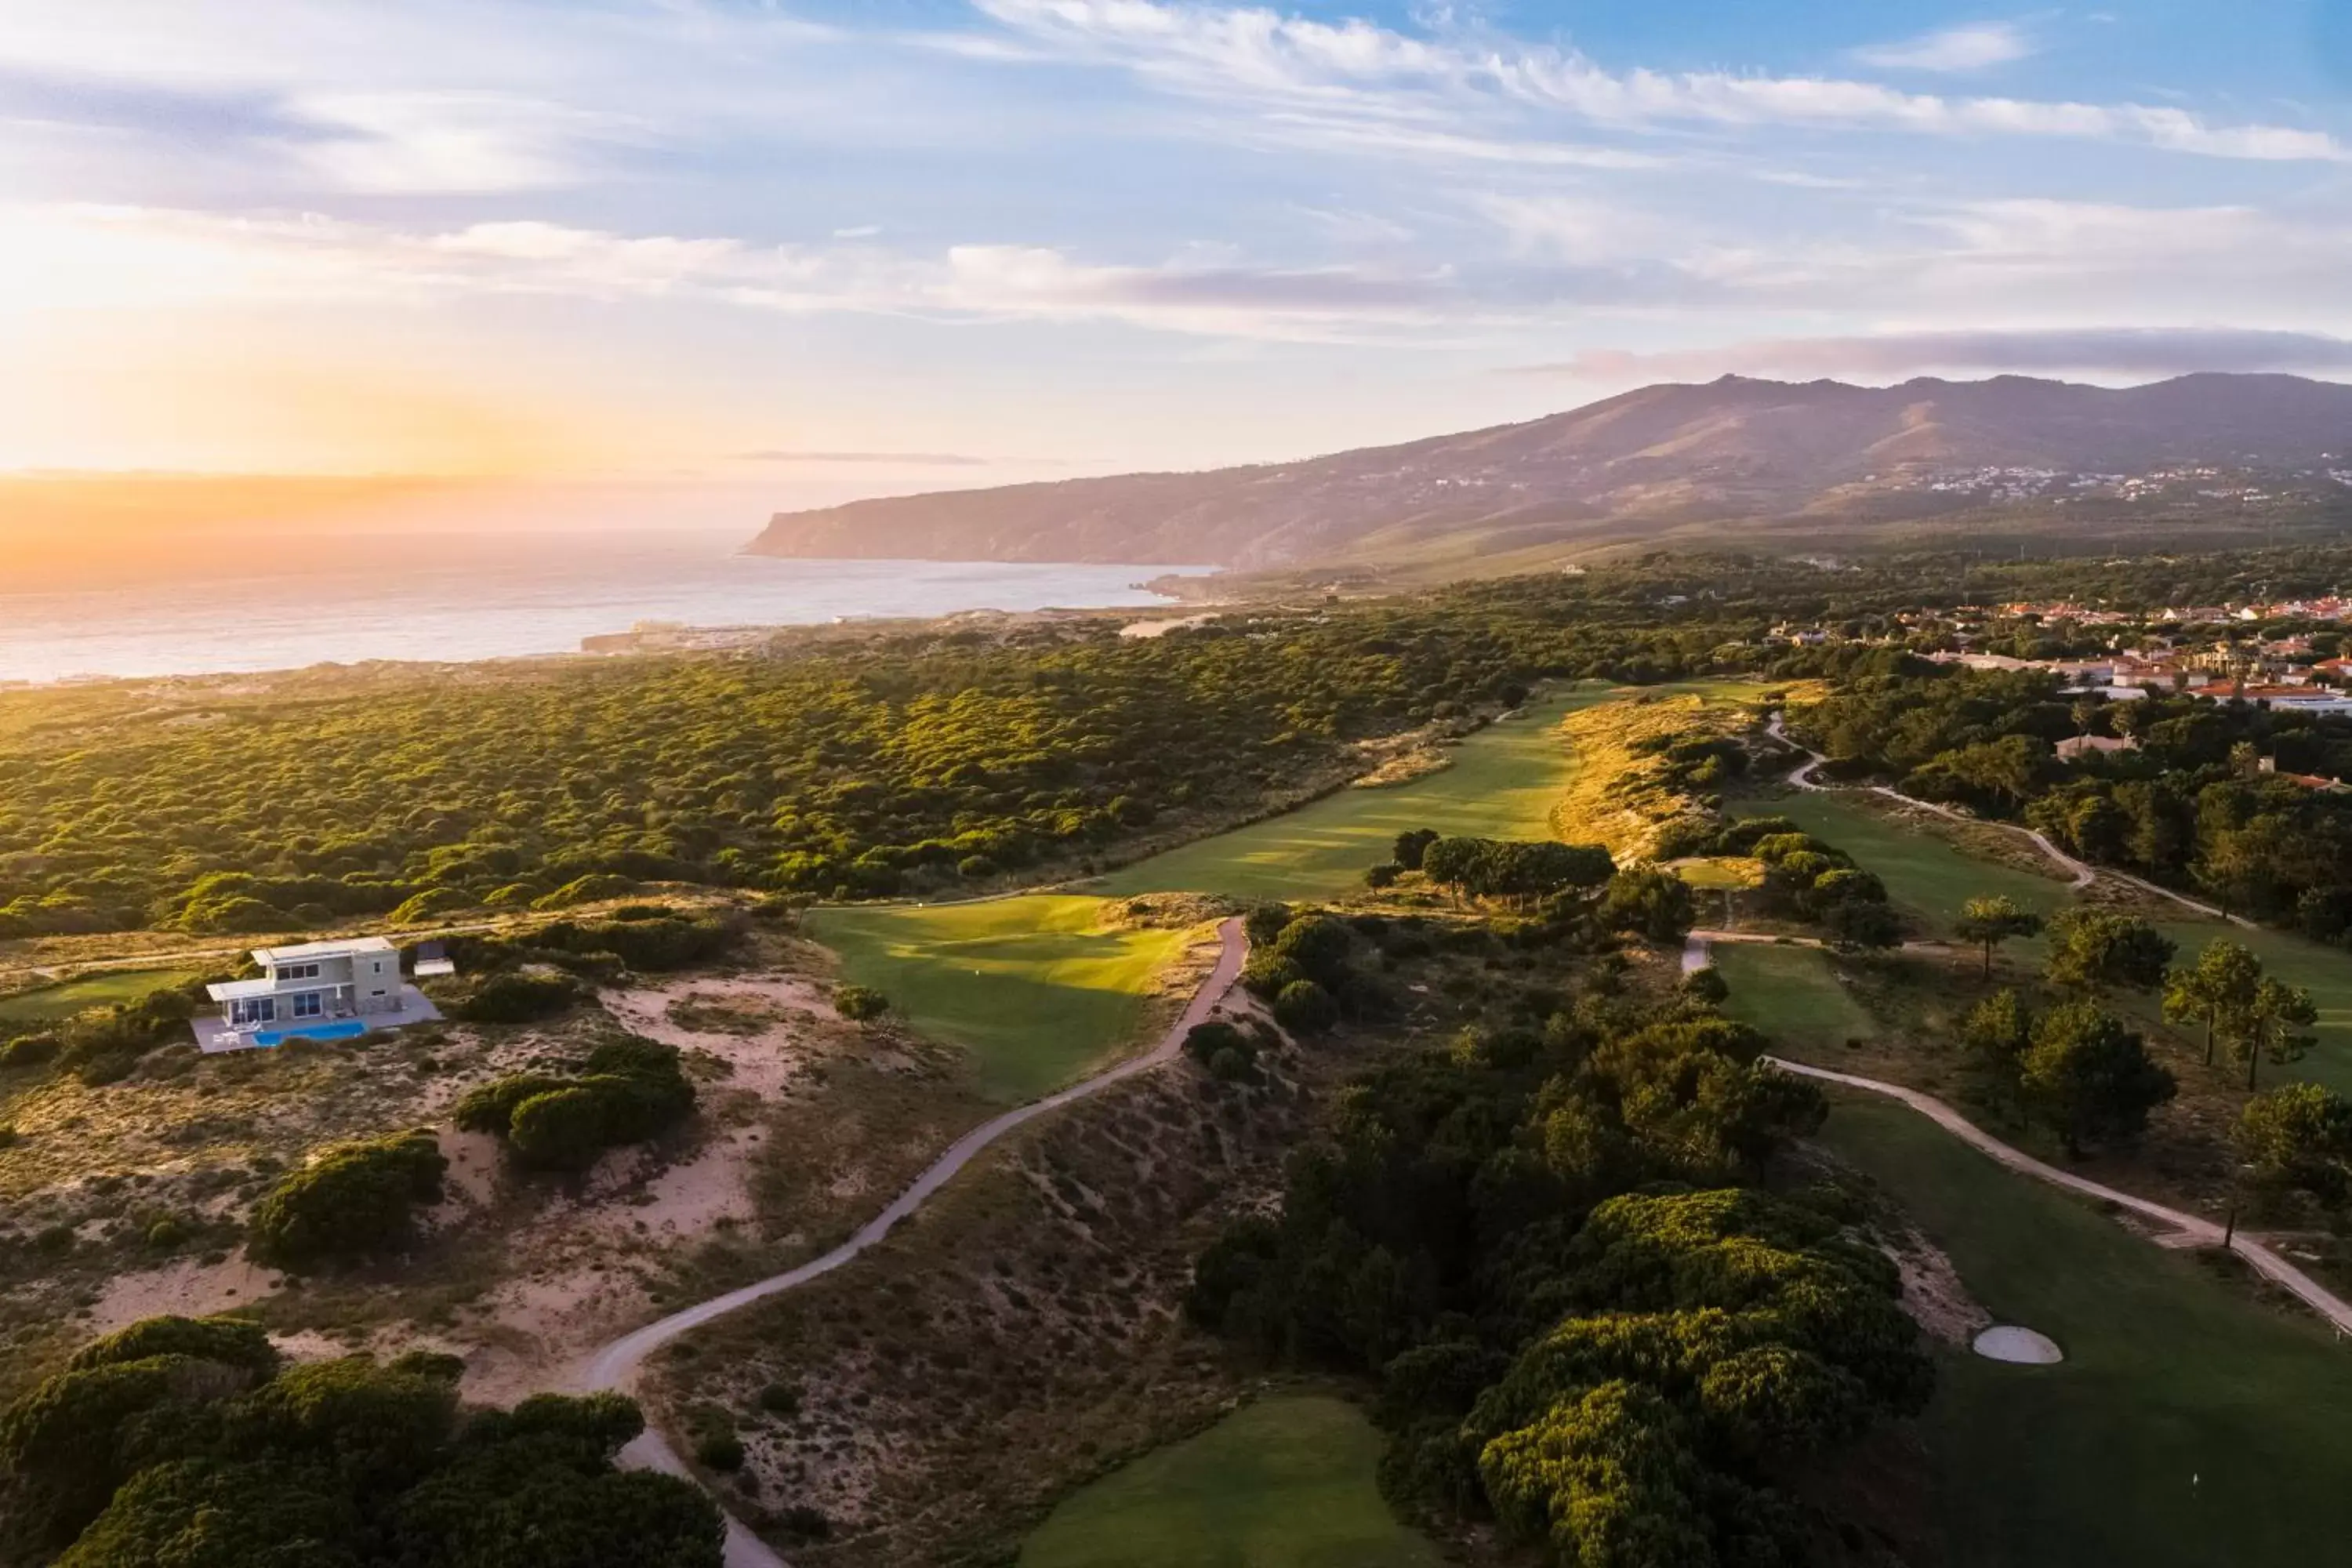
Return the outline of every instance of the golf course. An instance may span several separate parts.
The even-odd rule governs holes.
[[[1549,816],[1570,763],[1554,731],[1568,713],[1611,698],[1613,689],[1601,683],[1581,683],[1539,694],[1517,714],[1498,721],[1446,750],[1447,766],[1394,784],[1341,789],[1298,809],[1164,852],[1103,878],[1092,887],[1109,897],[1152,892],[1193,891],[1254,900],[1328,899],[1361,889],[1364,870],[1387,858],[1397,834],[1424,826],[1450,836],[1531,838],[1550,837]]]
[[[1111,906],[1099,898],[1035,895],[962,904],[825,910],[812,915],[811,931],[837,953],[844,980],[883,992],[901,1021],[923,1035],[961,1046],[970,1053],[982,1091],[1009,1102],[1034,1099],[1082,1074],[1137,1037],[1152,984],[1189,941],[1182,930],[1113,928],[1104,923]]]
[[[1793,792],[1736,802],[1727,808],[1737,814],[1780,816],[1853,855],[1858,863],[1881,878],[1894,901],[1921,917],[1930,936],[1948,936],[1964,901],[1973,897],[2000,895],[2047,918],[2074,902],[2067,881],[1970,854],[1933,832],[1906,827],[1845,791]],[[2286,1071],[2352,1094],[2352,959],[2286,931],[2230,925],[2175,905],[2176,914],[2154,921],[2189,960],[2214,939],[2224,937],[2254,952],[2269,973],[2309,991],[2318,1009],[2317,1048]],[[2035,938],[2016,941],[2004,951],[2038,963],[2043,943]],[[1727,979],[1752,959],[1735,956],[1728,959]]]
[[[35,1026],[62,1021],[87,1009],[131,1002],[157,989],[184,984],[196,977],[190,972],[167,970],[123,970],[75,978],[0,997],[0,1024]]]
[[[1356,1405],[1329,1396],[1283,1394],[1251,1404],[1192,1438],[1151,1452],[1075,1493],[1024,1543],[1018,1568],[1196,1568],[1204,1563],[1238,1568],[1437,1568],[1444,1560],[1431,1544],[1396,1521],[1372,1482],[1383,1439]]]
[[[2263,1305],[2190,1254],[2158,1247],[2068,1194],[2006,1171],[1906,1108],[1871,1097],[1840,1094],[1822,1136],[1826,1145],[1874,1179],[1953,1261],[1970,1292],[1999,1321],[2031,1327],[2056,1340],[2067,1358],[2054,1367],[2001,1364],[1954,1349],[1938,1356],[1938,1390],[1921,1425],[1935,1489],[1933,1519],[1954,1568],[2066,1568],[2111,1563],[2144,1568],[2291,1568],[2334,1560],[2352,1529],[2352,1490],[2343,1484],[2352,1442],[2341,1413],[2352,1405],[2352,1357],[2315,1318]]]
[[[1830,1149],[1878,1184],[1952,1259],[1970,1293],[2000,1320],[2049,1334],[2066,1352],[2055,1367],[1999,1364],[1954,1349],[1939,1353],[1939,1389],[1919,1428],[1932,1478],[1931,1526],[1953,1568],[2306,1563],[2327,1561],[2352,1522],[2352,1495],[2339,1482],[2351,1438],[2330,1415],[2352,1402],[2352,1361],[2314,1321],[2268,1305],[2195,1256],[2158,1247],[2074,1198],[2005,1171],[1900,1105],[1841,1094],[1823,1137]],[[1554,809],[1576,767],[1556,731],[1563,717],[1614,695],[1594,684],[1554,691],[1450,749],[1450,765],[1392,786],[1343,790],[1294,812],[1163,853],[1069,892],[949,906],[828,909],[811,915],[811,931],[839,954],[841,978],[881,990],[910,1027],[967,1048],[988,1091],[1009,1101],[1033,1097],[1084,1073],[1135,1039],[1154,980],[1182,949],[1185,932],[1120,926],[1120,900],[1181,890],[1242,899],[1328,900],[1354,891],[1397,833],[1414,826],[1488,837],[1550,837]],[[1416,1568],[1440,1561],[1432,1546],[1398,1524],[1372,1484],[1381,1440],[1355,1406],[1336,1398],[1287,1394],[1251,1405],[1201,1434],[1118,1468],[1064,1500],[1022,1548],[1022,1568],[1156,1568],[1210,1562],[1246,1568]],[[1932,934],[1946,935],[1967,899],[1999,893],[2047,916],[2072,901],[2065,880],[1981,857],[1837,793],[1795,793],[1733,804],[1734,813],[1782,815],[1856,857]],[[1714,960],[1731,986],[1727,1009],[1802,1058],[1831,1059],[1848,1042],[1885,1033],[1815,946],[1718,943]],[[2352,964],[2287,933],[2231,928],[2185,911],[2164,926],[2187,953],[2225,931],[2321,1001],[2323,1046],[2295,1071],[2352,1088]],[[2003,956],[2032,961],[2040,943],[2017,942]]]

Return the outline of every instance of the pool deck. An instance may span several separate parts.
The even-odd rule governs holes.
[[[247,1031],[235,1045],[215,1044],[215,1037],[226,1033],[216,1012],[191,1019],[190,1027],[195,1045],[206,1054],[264,1048],[253,1037],[259,1032],[296,1033],[305,1027],[355,1022],[364,1024],[370,1032],[385,1031],[441,1020],[442,1016],[429,999],[413,984],[404,984],[401,988],[401,1008],[397,1011],[311,1020],[289,1020],[269,1026],[264,1031]]]

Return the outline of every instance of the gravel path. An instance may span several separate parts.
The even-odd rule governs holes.
[[[1165,1064],[1179,1054],[1188,1030],[1205,1020],[1232,990],[1248,952],[1241,920],[1233,917],[1219,925],[1221,949],[1216,963],[1182,1014],[1152,1049],[1041,1100],[998,1116],[960,1138],[877,1216],[835,1251],[780,1274],[676,1312],[610,1342],[586,1362],[575,1383],[580,1391],[631,1388],[648,1355],[683,1335],[753,1302],[803,1286],[845,1265],[879,1241],[995,1141],[1031,1120]],[[725,1558],[727,1568],[786,1568],[783,1559],[730,1515]],[[622,1462],[692,1479],[688,1467],[651,1426],[622,1452]]]

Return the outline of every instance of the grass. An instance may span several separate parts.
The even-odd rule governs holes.
[[[1868,1040],[1879,1033],[1878,1022],[1834,977],[1827,953],[1811,947],[1718,942],[1714,946],[1713,963],[1730,988],[1723,1011],[1732,1017],[1759,1030],[1798,1059],[1832,1061],[1849,1040]]]
[[[1024,1545],[1019,1568],[1436,1568],[1442,1560],[1431,1543],[1399,1524],[1377,1492],[1373,1479],[1382,1440],[1352,1405],[1326,1396],[1285,1394],[1251,1405],[1187,1441],[1154,1451],[1067,1498]]]
[[[2352,1495],[2341,1479],[2352,1459],[2352,1359],[2314,1319],[2268,1308],[2194,1256],[2156,1247],[2059,1192],[2005,1171],[1906,1109],[1867,1097],[1839,1098],[1823,1141],[1877,1181],[1953,1260],[1973,1294],[1998,1318],[2051,1334],[2069,1358],[2056,1368],[2008,1367],[1955,1351],[1939,1358],[1939,1390],[1921,1426],[1936,1489],[1935,1515],[1951,1568],[2066,1568],[2105,1563],[2145,1568],[2291,1568],[2336,1559],[2352,1522]]]
[[[2073,899],[2066,883],[1970,854],[1933,833],[1908,827],[1838,793],[1792,793],[1781,797],[1738,802],[1729,808],[1734,815],[1786,816],[1807,831],[1852,855],[1861,867],[1881,877],[1894,900],[1921,916],[1937,937],[1948,936],[1964,901],[1978,896],[2003,895],[2046,917],[2067,906]],[[2025,952],[2030,944],[2018,942],[2004,951]]]
[[[1585,681],[1539,693],[1517,717],[1486,727],[1451,750],[1451,766],[1397,784],[1343,790],[1289,813],[1155,856],[1102,879],[1094,888],[1113,898],[1149,892],[1190,891],[1246,899],[1307,900],[1333,898],[1361,889],[1364,870],[1388,859],[1397,834],[1423,826],[1449,835],[1538,839],[1553,837],[1553,815],[1577,768],[1557,729],[1571,713],[1626,697],[1697,696],[1711,701],[1749,701],[1788,684],[1711,679],[1627,689]]]
[[[900,1019],[919,1033],[961,1046],[971,1054],[982,1091],[995,1099],[1022,1101],[1057,1087],[1134,1041],[1152,982],[1187,944],[1184,931],[1104,928],[1107,900],[1086,896],[1034,895],[962,905],[881,907],[819,910],[810,916],[810,932],[838,954],[844,981],[880,990]]]
[[[1424,826],[1450,835],[1528,838],[1550,837],[1549,816],[1569,769],[1569,758],[1555,731],[1566,714],[1610,697],[1607,687],[1587,683],[1543,693],[1516,717],[1487,726],[1450,751],[1451,766],[1397,784],[1370,788],[1349,788],[1277,816],[1168,851],[1106,877],[1096,887],[1114,898],[1147,892],[1192,891],[1247,899],[1307,900],[1335,897],[1361,888],[1364,870],[1389,858],[1397,834]]]
[[[0,998],[0,1025],[41,1025],[59,1021],[89,1008],[132,1002],[157,989],[183,984],[195,977],[189,972],[167,970],[115,972],[76,978]]]
[[[1927,831],[1910,829],[1844,795],[1822,791],[1738,803],[1732,808],[1740,815],[1785,815],[1805,829],[1851,853],[1864,868],[1882,877],[1894,900],[1922,916],[1935,935],[1948,935],[1961,903],[1969,897],[2001,893],[2047,917],[2073,902],[2067,884],[1978,857]],[[2283,931],[2226,927],[2184,910],[2182,919],[2157,922],[2188,961],[2216,937],[2226,936],[2255,952],[2269,973],[2310,991],[2319,1010],[2318,1046],[2305,1060],[2287,1069],[2264,1068],[2264,1077],[2302,1077],[2352,1096],[2352,956]],[[2013,942],[2001,949],[2005,955],[2038,963],[2044,945],[2033,939]]]

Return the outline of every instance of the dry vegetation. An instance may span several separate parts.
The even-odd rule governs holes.
[[[961,1058],[878,1026],[848,1026],[831,1012],[816,950],[769,931],[725,970],[632,984],[541,1026],[431,1025],[341,1043],[292,1042],[277,1049],[203,1058],[191,1045],[155,1051],[131,1079],[95,1089],[49,1068],[0,1076],[0,1122],[15,1130],[0,1151],[8,1245],[0,1248],[0,1389],[18,1386],[81,1337],[158,1311],[254,1310],[299,1354],[423,1344],[466,1357],[469,1394],[507,1397],[553,1384],[571,1358],[662,1308],[780,1268],[830,1245],[965,1127],[987,1115]],[[698,1091],[698,1114],[659,1142],[614,1150],[579,1177],[535,1175],[510,1168],[493,1139],[448,1129],[446,1110],[468,1088],[499,1075],[572,1058],[625,1029],[679,1047]],[[269,1184],[322,1144],[415,1126],[436,1126],[450,1165],[448,1194],[403,1257],[300,1278],[250,1264],[241,1251],[244,1218]]]
[[[1550,815],[1554,835],[1567,842],[1604,844],[1621,863],[1654,858],[1661,833],[1675,821],[1691,816],[1699,808],[1663,748],[1676,742],[1738,739],[1754,726],[1746,710],[1685,694],[1609,702],[1571,713],[1559,727],[1575,762],[1568,786]]]
[[[1071,1109],[993,1152],[855,1267],[705,1331],[662,1358],[650,1392],[688,1446],[711,1457],[715,1436],[735,1433],[746,1455],[740,1471],[710,1477],[734,1510],[772,1527],[793,1506],[816,1508],[833,1523],[835,1542],[795,1554],[803,1563],[879,1564],[940,1560],[985,1543],[1007,1550],[1057,1494],[1111,1464],[1203,1422],[1229,1404],[1238,1386],[1212,1342],[1188,1331],[1176,1314],[1193,1257],[1234,1205],[1264,1201],[1278,1187],[1281,1156],[1305,1129],[1317,1086],[1339,1071],[1342,1058],[1286,1051],[1265,1086],[1222,1084],[1189,1066],[1171,1066]]]

